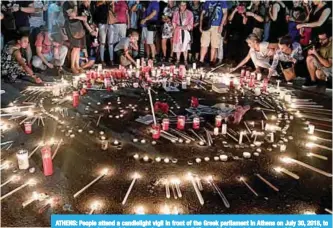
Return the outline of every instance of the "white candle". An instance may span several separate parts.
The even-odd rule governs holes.
[[[240,181],[244,183],[247,188],[256,196],[258,196],[257,192],[250,186],[248,184],[244,178],[242,177],[240,177]]]
[[[2,196],[1,195],[0,201],[10,196],[16,192],[20,190],[29,185],[31,186],[36,184],[36,181],[32,179],[31,179],[28,181],[24,184],[23,184],[10,192]]]
[[[14,182],[15,180],[15,182],[19,180],[20,180],[20,176],[16,175],[14,175],[11,177],[6,181],[0,185],[0,188],[10,183],[10,182]]]
[[[286,94],[284,97],[285,102],[286,102],[290,103],[291,101],[291,95],[290,94]]]
[[[308,127],[308,134],[312,134],[310,135],[314,134],[315,126],[311,124],[309,124]]]
[[[137,179],[141,177],[140,176],[138,173],[134,173],[133,179],[129,188],[122,202],[122,205],[125,205],[128,197]]]
[[[332,174],[319,169],[302,162],[292,158],[286,157],[284,157],[280,159],[282,160],[282,161],[286,163],[295,163],[311,170],[318,173],[328,177],[332,177],[333,176]]]
[[[197,184],[195,182],[194,178],[190,172],[188,175],[188,176],[193,186],[196,193],[198,199],[201,205],[204,205],[204,200],[202,196],[200,191],[199,190]]]
[[[241,130],[239,137],[239,139],[238,144],[242,144],[243,142],[242,143],[243,137],[243,135],[246,133],[242,131]]]
[[[220,134],[219,133],[219,129],[220,128],[216,127],[215,126],[213,134],[216,135]]]
[[[82,193],[92,185],[102,178],[103,177],[108,174],[108,169],[104,169],[103,171],[102,169],[102,173],[92,181],[85,186],[80,190],[73,195],[74,198],[78,197],[81,193]]]
[[[230,206],[230,205],[227,199],[220,188],[215,184],[212,176],[208,176],[207,178],[207,182],[213,186],[213,187],[219,195],[223,202],[226,207],[229,208]]]
[[[221,131],[222,135],[228,134],[227,133],[227,124],[226,123],[222,123]]]
[[[311,142],[307,143],[306,142],[306,147],[311,148],[315,147],[319,147],[319,148],[332,151],[332,148],[318,144]]]
[[[34,191],[32,194],[31,198],[27,200],[22,203],[22,207],[24,208],[36,200],[38,200],[39,194],[39,193]]]
[[[167,179],[165,182],[166,195],[166,199],[167,197],[169,200],[170,196],[170,189],[169,182]]]
[[[307,156],[311,157],[315,157],[323,160],[327,160],[329,159],[325,156],[320,155],[313,153],[307,153]]]
[[[203,187],[201,183],[201,179],[198,177],[195,178],[195,179],[199,190],[202,191],[203,191]]]
[[[280,152],[285,152],[286,148],[286,145],[285,144],[281,144],[280,147]]]
[[[259,174],[255,174],[256,176],[271,188],[275,191],[277,191],[278,193],[279,189],[272,184],[267,180]]]
[[[261,88],[257,87],[254,89],[254,92],[255,96],[260,96],[261,92]]]
[[[280,167],[277,167],[273,169],[275,170],[275,171],[279,173],[281,172],[297,180],[299,179],[299,176],[296,174],[284,168]]]

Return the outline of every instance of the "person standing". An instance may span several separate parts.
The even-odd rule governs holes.
[[[308,28],[312,28],[311,37],[314,39],[318,38],[318,33],[321,29],[322,28],[326,29],[331,35],[332,31],[332,24],[330,23],[330,19],[329,19],[332,12],[331,8],[329,6],[325,1],[321,0],[314,0],[313,3],[316,7],[312,10],[309,16],[309,23],[305,23],[299,24],[297,25],[297,29]]]
[[[108,5],[105,1],[98,1],[96,4],[94,15],[93,14],[94,21],[98,26],[98,34],[100,46],[99,47],[100,58],[101,64],[102,64],[104,68],[106,66],[105,61],[105,48],[106,40],[108,32],[108,14],[109,8],[108,10]]]
[[[202,8],[202,6],[199,0],[195,0],[189,3],[192,3],[190,8],[193,14],[193,27],[192,34],[191,47],[190,56],[189,54],[190,61],[195,62],[199,60],[200,49],[201,45],[201,40],[200,21],[200,16]]]
[[[269,36],[269,42],[274,43],[278,42],[278,39],[283,36],[285,36],[288,32],[288,27],[286,19],[286,14],[287,8],[285,4],[280,0],[276,0],[271,6],[268,13],[271,21],[270,25]]]
[[[86,21],[87,17],[78,16],[78,9],[77,2],[70,1],[66,1],[63,6],[63,10],[65,18],[65,25],[66,33],[68,37],[70,43],[71,53],[71,69],[72,73],[77,74],[84,71],[83,70],[79,65],[80,55],[80,50],[85,47],[86,43],[85,42],[85,31],[83,27],[83,25],[81,21]]]
[[[221,1],[207,1],[204,3],[200,18],[200,32],[202,33],[201,38],[200,64],[203,65],[205,57],[207,53],[209,45],[211,46],[210,59],[211,65],[214,65],[214,59],[216,58],[216,54],[217,50],[220,46],[221,38],[221,34],[223,30],[223,27],[227,17],[227,3],[223,0]]]
[[[134,29],[138,29],[138,21],[139,15],[142,9],[142,6],[139,0],[132,0],[128,3],[130,14],[130,24],[129,28]]]
[[[118,42],[121,39],[126,37],[126,31],[129,26],[130,21],[129,16],[128,7],[127,3],[123,0],[119,0],[114,3],[114,12],[116,16],[115,31],[116,33],[114,37],[115,38],[114,43]]]
[[[143,43],[144,43],[148,59],[149,58],[151,53],[152,60],[153,58],[154,63],[156,63],[155,54],[156,56],[156,47],[154,43],[154,37],[157,30],[158,17],[159,11],[159,2],[158,2],[154,0],[149,2],[149,4],[144,13],[143,18],[140,23],[142,27],[142,31],[141,38]]]
[[[191,38],[190,31],[192,30],[193,26],[193,14],[191,11],[187,10],[187,2],[183,1],[181,1],[179,6],[179,10],[174,13],[172,22],[173,24],[174,29],[173,42],[173,52],[175,52],[177,57],[176,64],[179,64],[180,58],[181,53],[183,53],[184,59],[184,64],[187,65],[187,56],[188,52],[190,49],[190,44]]]

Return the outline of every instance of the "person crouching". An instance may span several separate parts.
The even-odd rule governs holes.
[[[138,44],[139,36],[138,32],[134,31],[133,31],[128,35],[130,36],[121,39],[116,45],[114,49],[115,53],[116,53],[117,59],[122,66],[127,66],[131,64],[135,65],[136,63],[134,59],[138,53]]]

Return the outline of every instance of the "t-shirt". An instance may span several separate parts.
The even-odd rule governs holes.
[[[29,13],[22,12],[20,9],[19,11],[18,11],[14,13],[16,26],[17,28],[24,27],[28,27],[30,26],[29,21]],[[19,2],[15,2],[21,7],[30,7],[28,6],[34,2],[31,1],[21,1]]]
[[[202,7],[200,3],[199,3],[198,7],[195,7],[193,2],[190,2],[191,5],[190,8],[193,14],[193,23],[195,24],[200,22],[200,18],[201,12]]]
[[[145,12],[143,18],[145,18],[151,14],[155,9],[156,13],[154,17],[145,23],[150,22],[156,21],[158,20],[159,10],[159,3],[156,1],[151,1],[148,6],[148,7]],[[143,27],[146,27],[146,24],[144,24]]]
[[[86,16],[87,18],[87,22],[90,26],[93,22],[93,20],[91,11],[89,7],[87,7],[83,4],[81,4],[78,10],[79,17],[80,16]]]
[[[269,47],[269,43],[267,42],[261,42],[259,45],[259,51],[254,50],[256,49],[251,48],[250,51],[252,53],[254,52],[257,58],[257,59],[262,60],[266,60],[269,52],[268,45]]]
[[[41,10],[40,12],[36,13],[30,14],[29,23],[30,21],[30,26],[33,27],[37,28],[44,25],[45,24],[43,14],[44,13],[43,10],[44,5],[42,1],[40,0],[35,0],[33,4],[34,8]]]
[[[43,54],[47,54],[51,52],[52,44],[51,40],[49,39],[48,35],[47,35],[43,32],[42,32],[38,34],[36,38],[35,46],[38,47],[42,47],[41,53]]]
[[[330,39],[329,43],[325,46],[319,48],[319,52],[320,56],[324,58],[325,59],[332,59],[332,40]]]
[[[211,26],[220,26],[223,17],[223,13],[222,9],[227,9],[227,5],[225,1],[226,0],[223,0],[219,1],[206,1],[203,6],[203,9],[206,13],[207,15],[209,12],[210,16],[214,11],[214,16],[213,14],[212,16],[212,21]],[[215,13],[214,10],[215,6],[216,6]],[[217,3],[217,7],[216,5]]]
[[[118,23],[126,24],[127,22],[127,15],[128,7],[125,1],[119,1],[115,3],[115,7],[114,11],[116,15],[117,20],[117,24]]]
[[[126,37],[124,38],[122,38],[115,47],[114,50],[116,52],[120,50],[125,50],[129,48],[130,44],[130,38]]]

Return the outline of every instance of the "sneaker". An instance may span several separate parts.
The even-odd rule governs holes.
[[[318,84],[314,81],[306,81],[308,82],[304,82],[306,83],[302,85],[302,88],[307,88],[316,87],[317,85]]]

